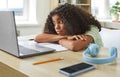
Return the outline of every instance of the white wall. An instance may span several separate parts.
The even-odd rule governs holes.
[[[120,30],[112,30],[114,29],[110,30],[112,29],[102,28],[101,32],[100,33],[104,46],[105,47],[109,48],[112,47],[117,47],[120,51],[120,41],[119,40],[120,38],[119,33],[120,35]]]
[[[30,24],[32,25],[28,24],[30,25],[26,25],[18,26],[17,28],[20,32],[20,34],[21,36],[30,35],[41,33],[43,29],[44,24],[48,15],[50,11],[50,0],[36,0],[37,6],[36,8],[37,12],[37,18],[38,24],[36,25]]]

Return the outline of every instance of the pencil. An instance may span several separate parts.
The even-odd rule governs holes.
[[[56,61],[63,60],[63,58],[52,58],[54,59],[50,59],[46,60],[33,63],[33,65],[41,64],[51,62]]]

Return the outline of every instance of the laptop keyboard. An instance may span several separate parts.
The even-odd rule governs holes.
[[[19,45],[19,49],[21,54],[30,54],[39,53],[41,52],[33,49],[31,49],[27,48],[23,46]]]

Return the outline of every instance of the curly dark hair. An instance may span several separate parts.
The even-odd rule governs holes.
[[[66,29],[68,33],[67,35],[72,35],[83,34],[87,31],[91,29],[89,28],[93,25],[98,27],[99,31],[101,31],[101,26],[100,24],[92,15],[78,7],[74,5],[70,4],[66,3],[68,4],[61,5],[56,8],[52,11],[50,13],[48,16],[48,17],[45,24],[44,33],[57,34],[54,28],[54,25],[52,20],[52,16],[56,14],[60,16],[61,17],[63,22],[65,25]]]

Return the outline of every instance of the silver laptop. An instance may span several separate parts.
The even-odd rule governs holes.
[[[46,47],[43,47],[39,45],[37,43],[33,43],[35,44],[31,46],[35,48],[33,48],[25,47],[23,43],[23,45],[19,45],[17,35],[17,33],[15,19],[14,12],[12,11],[0,11],[0,48],[1,50],[9,53],[17,57],[23,58],[24,57],[32,56],[41,54],[55,51],[54,49]],[[24,42],[26,42],[25,40]]]

